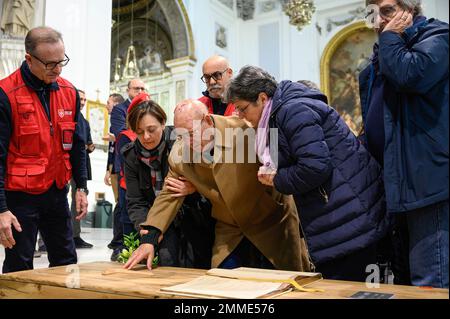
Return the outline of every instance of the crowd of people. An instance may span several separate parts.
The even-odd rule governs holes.
[[[448,288],[448,148],[449,136],[448,113],[448,24],[424,17],[419,2],[404,0],[367,0],[367,5],[378,5],[374,26],[380,40],[375,44],[370,64],[359,75],[364,131],[356,136],[314,83],[305,80],[277,82],[271,74],[257,66],[244,66],[236,76],[226,58],[214,55],[204,62],[202,71],[206,90],[201,98],[182,101],[174,108],[174,126],[168,125],[166,111],[148,95],[143,79],[133,79],[128,83],[127,98],[115,93],[109,97],[107,105],[111,120],[105,184],[113,187],[115,199],[113,239],[108,246],[113,250],[111,260],[116,261],[124,246],[123,237],[137,232],[140,237],[140,245],[123,267],[130,270],[140,262],[152,269],[154,256],[159,255],[159,265],[205,269],[246,267],[321,272],[326,279],[366,281],[368,267],[388,260],[397,284]],[[94,150],[87,121],[80,115],[85,94],[59,75],[68,61],[61,34],[48,26],[31,29],[25,40],[26,59],[17,71],[0,82],[0,242],[6,249],[3,273],[31,269],[38,229],[46,246],[51,267],[77,263],[76,247],[83,245],[76,224],[87,212],[88,153]],[[68,209],[68,185],[72,186],[72,215]]]

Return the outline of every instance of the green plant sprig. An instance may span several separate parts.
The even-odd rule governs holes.
[[[123,239],[125,247],[120,254],[118,258],[118,262],[125,264],[131,256],[135,250],[139,247],[140,243],[138,233],[132,233],[129,235],[124,235],[124,239]],[[156,255],[152,262],[152,266],[155,267],[159,264],[159,257],[160,256]]]

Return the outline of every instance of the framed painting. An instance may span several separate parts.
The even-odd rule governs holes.
[[[375,32],[367,27],[364,21],[360,21],[345,28],[341,31],[330,41],[323,54],[321,64],[321,80],[322,90],[327,96],[329,100],[329,104],[336,109],[353,132],[358,135],[362,128],[362,119],[358,80],[359,74],[370,62],[374,43],[378,40]]]
[[[109,115],[105,105],[97,101],[88,100],[86,108],[86,118],[90,124],[91,130],[91,136],[94,144],[99,145],[107,145],[108,142],[103,141],[104,136],[108,135],[109,129]]]

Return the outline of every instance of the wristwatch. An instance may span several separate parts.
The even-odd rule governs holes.
[[[82,192],[84,192],[87,196],[89,194],[89,190],[86,188],[77,188],[77,191]]]

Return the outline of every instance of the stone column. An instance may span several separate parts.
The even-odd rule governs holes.
[[[199,98],[196,96],[191,96],[193,89],[192,90],[194,78],[193,80],[194,67],[196,66],[196,61],[189,57],[184,57],[177,59],[164,62],[170,70],[172,77],[172,85],[170,97],[170,105],[168,114],[168,122],[173,124],[173,114],[176,104],[187,98]]]
[[[15,71],[21,64],[24,59],[25,52],[24,43],[24,39],[14,39],[8,38],[4,35],[0,35],[0,79],[5,77],[9,75]]]

